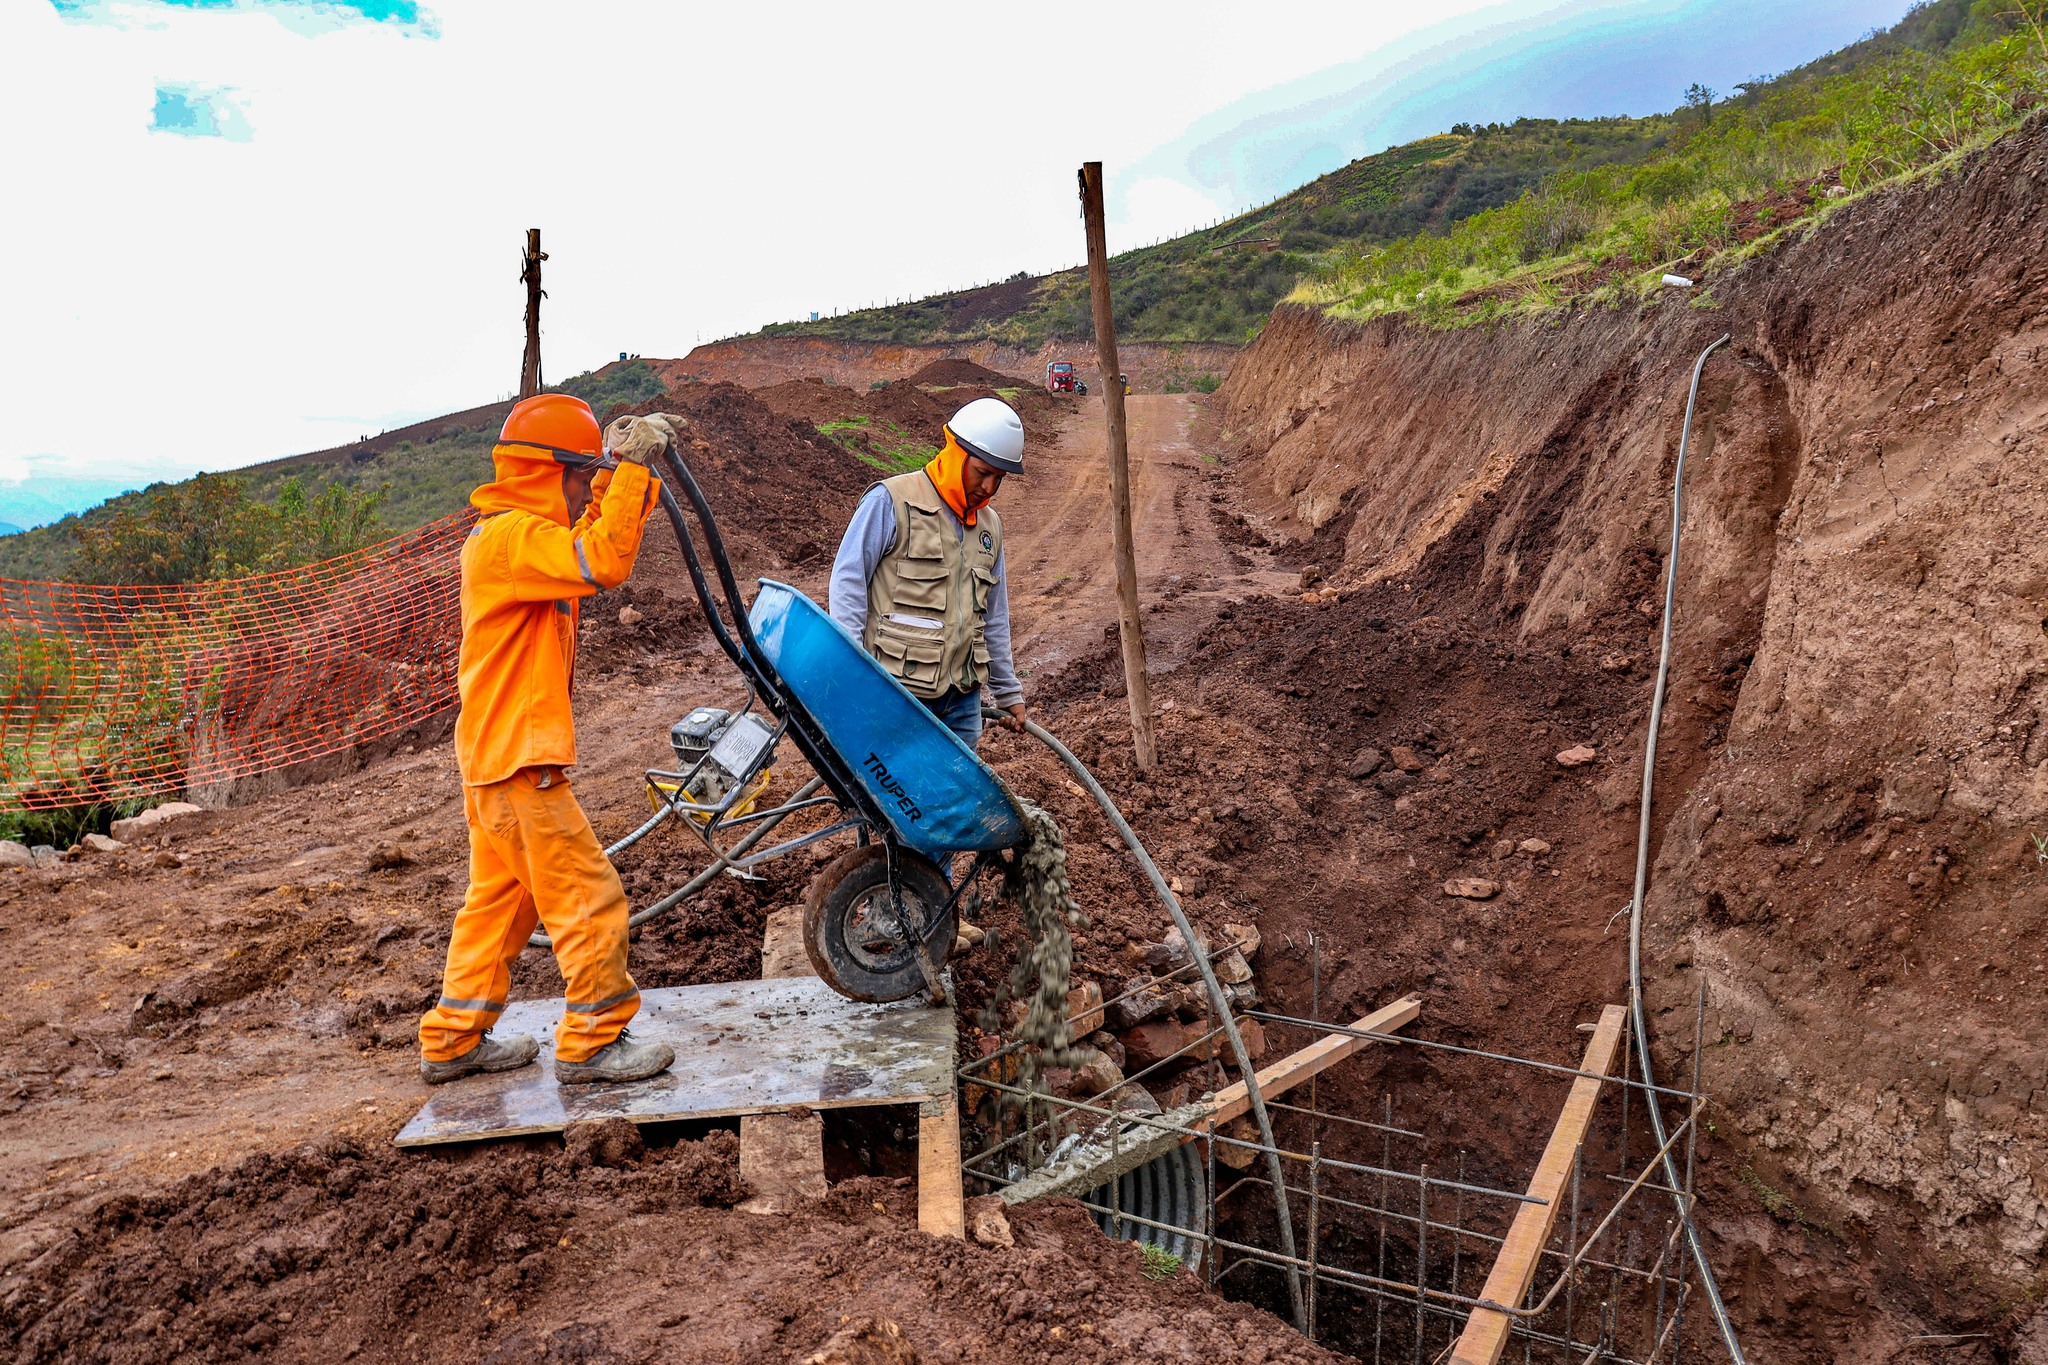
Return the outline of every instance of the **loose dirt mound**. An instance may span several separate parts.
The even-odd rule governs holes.
[[[1341,1359],[1300,1341],[1286,1343],[1256,1311],[1215,1301],[1185,1275],[1157,1283],[1144,1277],[1135,1247],[1107,1242],[1075,1205],[1045,1206],[1014,1215],[1018,1250],[995,1252],[917,1234],[909,1180],[851,1179],[815,1210],[770,1220],[718,1211],[743,1197],[736,1136],[723,1130],[693,1142],[614,1120],[549,1139],[425,1153],[396,1152],[374,1137],[337,1138],[189,1178],[155,1194],[113,1197],[34,1262],[0,1278],[0,1321],[19,1361],[285,1358],[382,1361],[749,1361],[802,1358],[828,1343],[870,1336],[896,1353],[836,1359],[1012,1362],[1023,1348],[1045,1362],[1103,1362],[1145,1357],[1317,1362]]]
[[[914,386],[953,387],[966,386],[990,389],[1014,386],[1031,386],[1034,381],[1002,374],[967,359],[949,358],[930,362],[903,381]]]
[[[813,379],[788,382],[759,390],[755,395],[773,411],[820,427],[839,423],[832,438],[868,460],[877,470],[901,468],[915,449],[935,449],[943,439],[942,428],[961,407],[977,398],[998,397],[1018,412],[1026,433],[1028,462],[1031,452],[1049,450],[1075,409],[1070,401],[1057,399],[1024,381],[1003,376],[966,361],[941,361],[909,378],[875,388],[836,385]]]

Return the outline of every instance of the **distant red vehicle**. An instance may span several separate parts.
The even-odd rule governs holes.
[[[1048,391],[1052,393],[1072,393],[1083,395],[1087,394],[1087,388],[1071,362],[1057,361],[1048,364],[1046,382]]]

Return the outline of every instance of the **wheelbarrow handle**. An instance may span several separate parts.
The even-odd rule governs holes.
[[[893,846],[895,837],[887,818],[845,761],[825,736],[820,725],[785,684],[777,668],[758,644],[710,504],[679,452],[670,447],[659,457],[674,483],[681,486],[705,538],[705,547],[733,619],[728,631],[681,508],[665,480],[661,495],[708,624],[719,644],[773,712],[786,721],[791,739],[841,802],[856,812]]]

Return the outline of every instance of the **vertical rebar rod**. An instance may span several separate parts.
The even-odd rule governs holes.
[[[1392,1101],[1390,1092],[1383,1092],[1383,1156],[1380,1165],[1377,1224],[1377,1276],[1383,1283],[1386,1279],[1387,1228],[1385,1211],[1388,1207],[1388,1171],[1391,1165]],[[1386,1298],[1383,1292],[1374,1296],[1375,1323],[1373,1360],[1377,1364],[1380,1360]]]
[[[1565,1293],[1563,1334],[1569,1351],[1572,1342],[1575,1313],[1575,1293],[1578,1276],[1577,1270],[1571,1267],[1577,1256],[1583,1158],[1583,1145],[1574,1151],[1571,1184],[1567,1255],[1567,1279]]]
[[[1453,1236],[1453,1252],[1450,1290],[1453,1294],[1461,1292],[1460,1283],[1463,1223],[1462,1219],[1466,1177],[1467,1153],[1460,1149],[1458,1163],[1458,1187],[1454,1200],[1454,1212],[1452,1220]]]
[[[1217,1280],[1217,1233],[1218,1199],[1215,1153],[1215,1125],[1213,1114],[1206,1123],[1206,1174],[1208,1201],[1206,1264],[1208,1282],[1212,1290]]]
[[[1320,935],[1311,930],[1309,935],[1312,959],[1312,985],[1311,1020],[1320,1024]],[[1320,1114],[1317,1102],[1317,1083],[1318,1073],[1312,1072],[1309,1078],[1309,1090],[1308,1107],[1315,1116],[1311,1120],[1311,1141],[1320,1141]]]
[[[1428,1229],[1428,1201],[1429,1183],[1427,1162],[1419,1166],[1419,1202],[1414,1359],[1415,1365],[1424,1365],[1424,1339]]]
[[[1121,1241],[1124,1231],[1121,1204],[1121,1194],[1122,1174],[1111,1177],[1111,1237]],[[1117,1172],[1120,1152],[1121,1123],[1112,1118],[1110,1169]]]
[[[1319,1224],[1321,1172],[1320,1143],[1315,1141],[1311,1145],[1309,1177],[1310,1191],[1307,1234],[1308,1262],[1306,1297],[1306,1335],[1311,1342],[1316,1340],[1317,1285],[1319,1266]]]

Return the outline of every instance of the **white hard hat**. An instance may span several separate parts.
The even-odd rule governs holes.
[[[1009,474],[1022,474],[1023,468],[1024,433],[1020,418],[1010,406],[996,398],[982,398],[972,401],[958,410],[948,425],[948,430],[965,450],[996,469]]]

